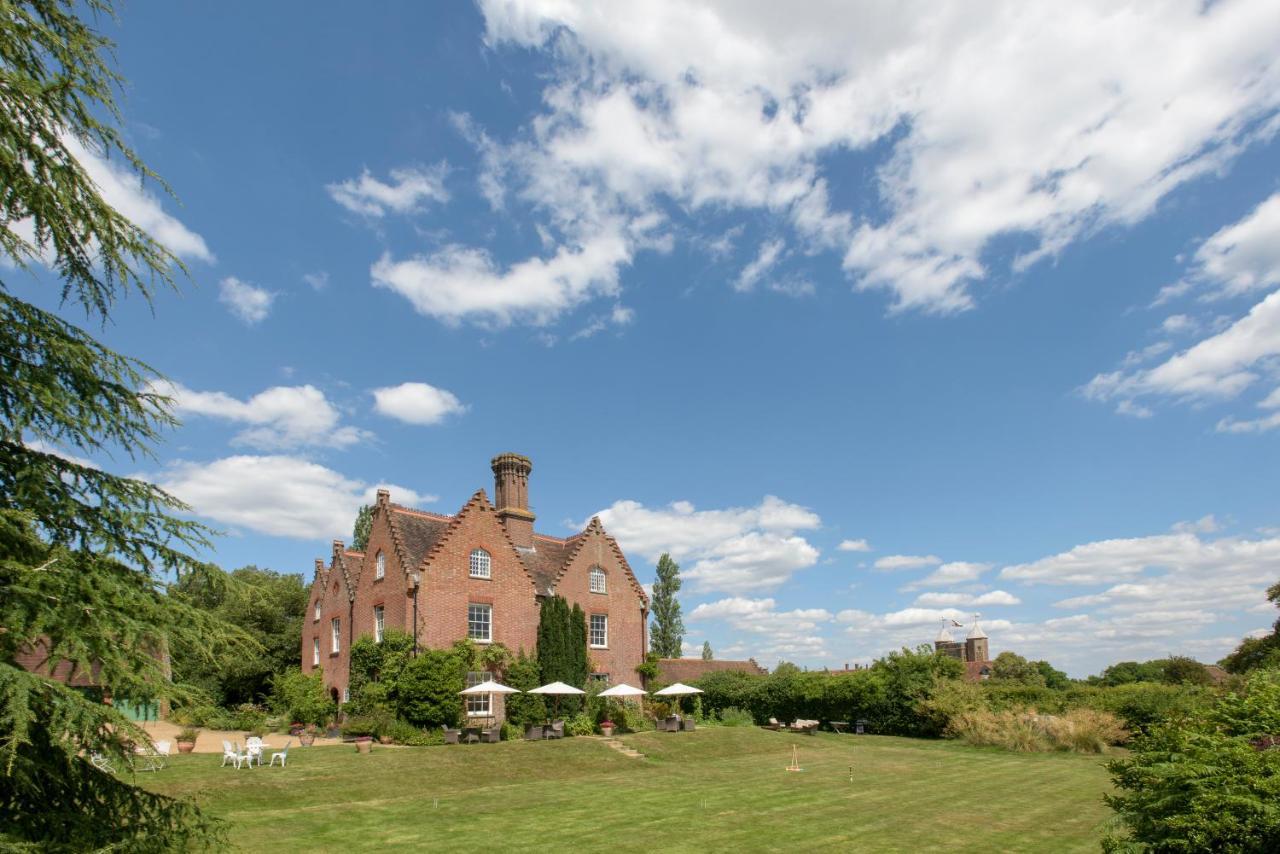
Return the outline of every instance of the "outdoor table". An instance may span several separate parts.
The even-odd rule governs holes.
[[[480,729],[476,727],[465,727],[463,731],[463,739],[465,743],[478,743],[480,740]]]
[[[845,721],[830,721],[829,723],[833,730],[838,734],[843,734],[849,726],[849,722]]]

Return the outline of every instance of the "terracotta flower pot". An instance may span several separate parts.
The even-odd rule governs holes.
[[[300,744],[304,747],[309,747],[313,745],[316,735],[304,732],[299,735]]]
[[[188,754],[192,752],[195,745],[195,741],[178,741],[176,744],[179,753],[184,754]]]
[[[372,738],[367,736],[365,737],[358,737],[355,739],[355,743],[358,753],[367,754],[371,751]]]
[[[602,734],[607,737],[611,737],[614,730],[614,726],[602,726],[601,729]]]

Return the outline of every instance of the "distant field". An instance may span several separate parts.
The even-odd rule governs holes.
[[[219,769],[220,756],[177,756],[163,772],[138,776],[156,791],[191,796],[229,823],[232,841],[246,850],[289,852],[396,848],[441,851],[552,847],[563,850],[625,852],[743,850],[923,851],[944,848],[971,851],[1097,851],[1101,825],[1110,815],[1100,799],[1109,784],[1100,758],[1065,754],[1014,754],[944,742],[870,736],[801,736],[749,728],[710,728],[691,733],[642,733],[621,738],[647,757],[629,759],[597,739],[420,748],[378,747],[364,757],[348,746],[291,750],[289,768]],[[798,747],[803,773],[788,773],[792,744]]]

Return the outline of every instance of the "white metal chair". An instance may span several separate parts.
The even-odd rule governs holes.
[[[90,763],[98,770],[110,774],[114,774],[115,770],[111,764],[109,759],[103,754],[95,752],[90,754]]]
[[[246,754],[240,751],[238,744],[234,744],[227,740],[223,740],[223,744],[224,750],[222,763],[220,767],[225,767],[229,761],[233,763],[235,768],[239,769],[247,758]]]
[[[284,768],[287,762],[287,755],[291,742],[290,738],[282,750],[273,752],[269,763],[269,767],[273,766],[278,758]]]
[[[150,746],[140,746],[135,749],[137,756],[141,758],[141,763],[135,762],[135,769],[143,771],[156,771],[163,770],[166,766],[166,758],[169,753],[169,742],[157,742]]]
[[[262,755],[264,751],[264,744],[262,738],[251,736],[246,739],[245,754],[251,768],[255,762],[260,768]]]

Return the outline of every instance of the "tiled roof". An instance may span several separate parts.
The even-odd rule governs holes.
[[[397,546],[402,551],[400,555],[403,567],[408,571],[418,568],[425,556],[441,537],[453,518],[391,504],[389,519]]]
[[[719,660],[704,660],[700,658],[679,658],[675,659],[661,659],[657,662],[659,670],[658,681],[665,683],[672,683],[676,682],[691,683],[713,672],[740,672],[755,675],[764,675],[768,672],[758,665],[754,659],[743,661]]]
[[[349,587],[353,590],[358,583],[363,563],[364,553],[350,550],[343,550],[342,556],[344,576],[348,579]]]
[[[538,593],[545,593],[553,589],[564,566],[573,553],[581,535],[563,540],[542,535],[534,535],[533,550],[517,549],[517,553],[534,579]]]

